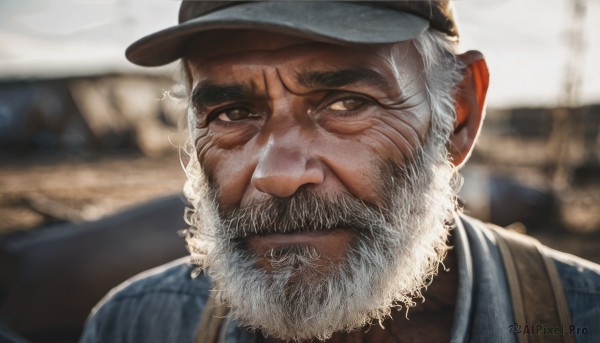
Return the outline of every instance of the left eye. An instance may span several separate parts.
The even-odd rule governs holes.
[[[327,109],[335,111],[351,111],[356,110],[362,107],[366,104],[366,101],[358,98],[347,98],[349,99],[345,99],[337,101],[331,104],[327,107]]]

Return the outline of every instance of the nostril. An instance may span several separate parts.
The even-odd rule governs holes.
[[[263,175],[252,179],[252,183],[255,188],[261,192],[277,197],[287,197],[293,194],[297,188],[302,185],[297,182],[297,178],[292,175]]]

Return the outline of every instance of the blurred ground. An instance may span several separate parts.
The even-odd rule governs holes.
[[[46,220],[53,221],[35,210],[49,207],[75,221],[82,220],[93,220],[154,198],[180,192],[183,186],[184,174],[180,166],[177,152],[173,149],[172,153],[152,158],[136,153],[123,154],[99,158],[78,159],[74,158],[32,158],[24,160],[19,160],[0,165],[0,234],[18,230],[26,230],[45,224]]]

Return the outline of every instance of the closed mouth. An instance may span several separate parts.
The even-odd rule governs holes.
[[[266,243],[283,244],[300,244],[312,241],[321,237],[330,235],[338,233],[341,231],[346,231],[348,230],[337,228],[333,228],[329,229],[324,229],[313,231],[314,230],[306,231],[296,231],[281,233],[276,233],[256,234],[247,236],[246,239],[253,239],[257,238]]]
[[[254,237],[259,237],[282,236],[303,236],[301,235],[313,236],[326,235],[337,230],[348,230],[349,226],[345,225],[337,225],[330,227],[301,227],[290,229],[279,229],[270,227],[256,230],[245,230],[238,235],[233,237],[233,241],[239,242]]]

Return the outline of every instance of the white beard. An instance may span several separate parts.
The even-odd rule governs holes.
[[[275,227],[282,232],[297,230],[301,221],[303,227],[331,225],[344,216],[352,216],[361,201],[344,196],[327,203],[340,203],[333,212],[321,211],[315,201],[290,205],[283,219],[269,216],[269,205],[225,218],[217,211],[213,192],[209,190],[201,171],[195,170],[196,179],[185,192],[196,211],[190,211],[188,219],[193,228],[188,231],[186,237],[194,262],[200,265],[214,281],[219,298],[230,308],[229,315],[243,325],[277,338],[296,341],[314,338],[327,339],[336,331],[351,331],[374,321],[381,323],[394,307],[413,307],[414,299],[422,297],[421,290],[430,283],[447,251],[448,222],[455,204],[451,184],[454,168],[447,160],[445,147],[436,147],[428,143],[415,160],[402,169],[400,176],[383,172],[380,182],[387,191],[390,205],[385,208],[374,208],[362,204],[358,221],[364,225],[355,230],[354,240],[346,258],[325,274],[318,272],[314,263],[319,257],[315,248],[296,248],[272,253],[269,260],[276,268],[270,273],[256,266],[257,258],[247,250],[232,242],[231,238],[271,229]],[[351,203],[345,213],[340,213],[347,202]],[[189,165],[198,162],[193,160],[188,165],[188,178],[190,173]]]

